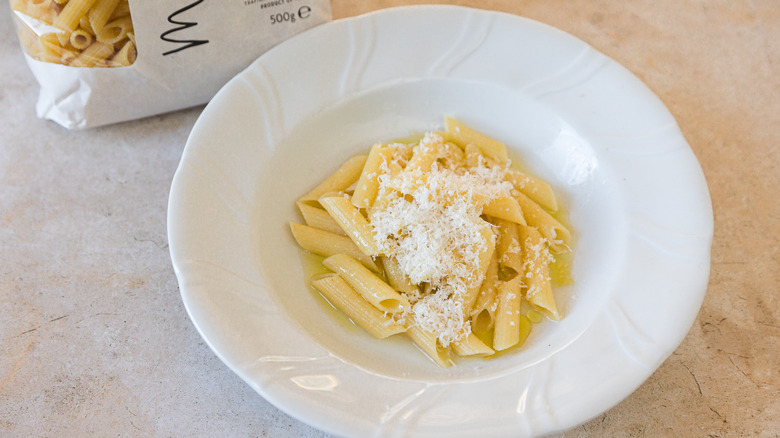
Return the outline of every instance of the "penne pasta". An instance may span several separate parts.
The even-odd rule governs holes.
[[[67,31],[61,31],[63,32],[58,32],[54,34],[58,41],[60,46],[64,49],[68,50],[70,39],[71,32]],[[75,50],[74,53],[76,53]]]
[[[404,332],[405,328],[383,312],[379,311],[369,303],[361,298],[359,294],[353,290],[345,280],[336,274],[323,274],[312,278],[312,286],[316,289],[335,307],[343,312],[354,322],[375,337],[380,339]]]
[[[486,271],[487,271],[492,257],[495,250],[495,243],[496,239],[491,226],[487,224],[479,230],[484,243],[480,249],[478,255],[478,263],[476,267],[476,278],[484,279]],[[461,299],[462,303],[462,307],[466,312],[470,312],[475,302],[480,291],[481,282],[467,287],[466,292]]]
[[[132,26],[130,17],[122,17],[105,24],[100,30],[96,30],[96,39],[101,42],[112,45],[126,39],[128,32],[132,31]]]
[[[438,160],[446,167],[452,169],[463,167],[465,164],[465,154],[463,150],[453,143],[445,140],[442,144],[439,150]]]
[[[522,211],[516,199],[507,195],[490,200],[483,208],[482,213],[486,215],[523,225],[527,225]]]
[[[126,16],[130,15],[130,11],[129,2],[126,0],[122,0],[117,6],[114,10],[109,18],[109,21]]]
[[[550,185],[541,179],[531,176],[514,169],[507,169],[505,178],[511,182],[516,189],[527,196],[539,205],[548,210],[554,212],[558,210],[558,206],[557,199]]]
[[[379,175],[389,170],[389,164],[392,160],[393,148],[381,144],[377,144],[372,147],[358,180],[351,201],[354,206],[360,208],[367,208],[372,206],[376,197],[378,190],[378,181]]]
[[[519,275],[511,280],[502,283],[498,288],[498,292],[497,296],[498,304],[495,316],[495,325],[493,343],[493,348],[498,351],[504,350],[518,344],[520,340],[520,333],[519,329],[521,316],[519,310],[522,296],[521,293],[522,279]]]
[[[494,316],[497,306],[497,288],[499,283],[498,272],[498,259],[497,255],[498,251],[495,251],[491,259],[478,295],[475,303],[471,311],[471,326],[473,332],[483,333],[493,328],[494,324]]]
[[[452,351],[454,352],[459,356],[485,356],[494,354],[496,352],[488,346],[472,333],[471,333],[463,339],[453,343],[452,346]]]
[[[87,32],[94,38],[95,33],[93,29],[88,16],[84,16],[80,18],[79,23],[79,28],[84,30]]]
[[[95,41],[85,50],[72,62],[73,66],[80,67],[94,67],[98,62],[107,60],[105,59],[113,53],[113,47],[107,44],[97,41]]]
[[[519,235],[523,245],[524,269],[523,280],[527,287],[526,296],[528,301],[540,308],[553,320],[559,320],[560,316],[553,296],[549,273],[549,265],[553,259],[548,250],[541,234],[536,228],[528,227],[521,227]]]
[[[65,50],[59,42],[59,40],[55,34],[45,34],[41,36],[39,41],[48,56],[55,57],[58,59],[64,54]]]
[[[82,29],[78,29],[72,33],[71,33],[69,41],[74,48],[79,50],[83,50],[90,46],[94,40],[94,37],[88,32]]]
[[[521,193],[517,193],[516,198],[523,212],[527,225],[537,228],[543,237],[547,239],[554,252],[567,252],[571,245],[571,234],[569,230],[537,204],[525,195]]]
[[[88,16],[88,21],[92,29],[96,32],[101,32],[120,2],[119,0],[96,0],[96,2],[89,11]]]
[[[355,259],[345,254],[338,254],[327,258],[323,261],[323,265],[332,271],[337,273],[358,293],[367,301],[379,310],[388,313],[398,313],[406,311],[411,308],[408,300],[397,292],[390,286]]]
[[[482,163],[486,161],[486,157],[484,156],[479,148],[472,144],[467,144],[464,148],[465,160],[466,166],[471,169],[479,168]]]
[[[418,171],[419,172],[429,172],[434,164],[439,158],[443,158],[448,154],[453,155],[452,151],[447,151],[446,143],[443,143],[441,137],[431,134],[427,134],[413,149],[412,155],[404,170],[410,172]]]
[[[96,0],[69,0],[65,5],[52,24],[57,28],[71,32],[75,30],[78,26],[79,21],[81,17],[85,16]]]
[[[418,287],[412,283],[408,276],[403,271],[400,267],[397,260],[392,257],[382,256],[381,259],[389,284],[396,290],[401,292],[414,294],[419,293]]]
[[[317,201],[323,195],[328,192],[343,191],[357,181],[366,162],[367,156],[363,155],[359,155],[351,158],[341,166],[330,176],[316,187],[298,200],[303,201]]]
[[[115,65],[112,66],[128,66],[134,63],[137,55],[135,44],[131,41],[128,40],[118,52],[111,58],[111,62]]]
[[[449,347],[443,347],[435,335],[430,332],[421,329],[415,326],[410,326],[406,332],[407,334],[412,340],[424,353],[441,367],[449,367],[454,365],[451,355]]]
[[[319,200],[320,203],[347,235],[365,255],[370,257],[379,255],[379,249],[374,239],[372,227],[367,220],[353,204],[347,198],[339,196],[333,197],[324,197]]]
[[[472,129],[449,117],[445,117],[445,130],[451,137],[452,141],[465,148],[469,144],[476,146],[484,155],[500,163],[507,163],[509,160],[507,149],[505,145]]]
[[[299,246],[308,251],[325,257],[329,257],[338,254],[347,254],[360,261],[365,266],[375,272],[381,272],[381,270],[371,257],[365,255],[355,244],[352,240],[347,237],[339,235],[307,226],[295,223],[290,223],[291,230]]]
[[[499,266],[512,269],[516,274],[523,274],[523,258],[522,247],[517,229],[518,225],[514,223],[502,220],[497,220],[496,223],[499,228],[499,238],[497,246],[498,260]]]
[[[304,202],[298,201],[296,204],[304,220],[308,226],[324,230],[336,234],[346,236],[346,234],[339,224],[333,219],[327,211],[321,208],[315,207]]]
[[[524,344],[535,322],[561,318],[550,287],[550,250],[569,252],[572,233],[548,212],[557,209],[557,201],[548,183],[510,168],[506,146],[451,119],[445,119],[446,131],[429,133],[409,139],[410,143],[375,144],[367,155],[352,158],[321,184],[296,202],[307,225],[291,223],[291,229],[301,248],[326,257],[322,265],[334,273],[312,277],[319,289],[346,290],[343,297],[331,299],[337,308],[350,306],[333,301],[351,300],[384,316],[382,324],[398,324],[420,350],[441,367],[454,365],[453,356],[486,356]],[[553,264],[565,274],[568,263]],[[376,322],[362,324],[376,329]]]
[[[37,0],[33,1],[25,0],[11,0],[11,9],[45,23],[50,24],[56,19],[58,5],[51,0]]]

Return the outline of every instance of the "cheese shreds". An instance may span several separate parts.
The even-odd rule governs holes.
[[[492,226],[480,217],[484,205],[491,200],[511,193],[512,183],[504,181],[502,169],[496,166],[492,167],[439,166],[438,162],[434,161],[429,172],[407,169],[391,177],[386,167],[381,170],[386,173],[379,178],[379,196],[389,200],[382,205],[369,209],[368,216],[375,233],[374,237],[381,253],[396,259],[400,268],[414,284],[428,283],[433,292],[419,297],[408,297],[413,304],[411,313],[415,324],[435,334],[444,346],[468,336],[471,330],[459,297],[463,296],[469,287],[476,287],[484,280],[480,267],[480,252],[488,245],[482,232],[483,228]],[[436,158],[452,161],[458,158],[447,155],[447,148],[440,135],[428,133],[415,148],[415,154],[438,154]]]
[[[543,267],[548,265],[554,261],[554,258],[548,249],[547,240],[543,238],[539,240],[536,244],[533,244],[531,238],[526,238],[526,247],[528,251],[528,257],[526,257],[523,264],[523,268],[526,273],[526,277],[530,278],[535,275],[540,275],[544,272]]]

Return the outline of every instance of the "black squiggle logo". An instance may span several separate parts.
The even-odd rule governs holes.
[[[191,27],[197,26],[198,22],[177,21],[176,16],[197,6],[205,0],[198,0],[193,3],[186,6],[174,12],[168,16],[167,21],[178,26],[163,33],[160,37],[163,41],[175,43],[185,44],[177,48],[167,51],[162,54],[164,56],[184,50],[193,47],[208,43],[208,40],[182,40],[170,38],[167,35],[180,31],[185,30]]]

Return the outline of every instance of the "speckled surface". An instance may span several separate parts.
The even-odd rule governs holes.
[[[69,132],[34,117],[37,85],[25,64],[12,29],[8,7],[0,7],[0,194],[0,436],[325,436],[271,406],[224,366],[200,339],[182,306],[167,249],[166,210],[170,182],[188,134],[202,107],[83,132]],[[636,392],[610,411],[561,436],[772,436],[780,436],[780,205],[774,200],[780,189],[780,4],[775,0],[674,1],[496,0],[445,2],[516,13],[564,29],[612,57],[644,80],[671,110],[704,169],[713,199],[715,226],[710,284],[699,317],[681,346]],[[333,1],[334,17],[339,18],[413,1]]]

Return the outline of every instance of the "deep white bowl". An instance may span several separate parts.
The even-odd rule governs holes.
[[[201,335],[224,363],[273,404],[301,420],[329,432],[351,436],[512,436],[545,434],[573,427],[607,410],[634,391],[679,345],[697,316],[708,282],[713,220],[708,188],[698,163],[669,112],[652,92],[627,70],[574,37],[538,22],[507,14],[450,6],[422,6],[388,9],[319,26],[276,46],[228,83],[204,110],[189,138],[171,188],[168,227],[171,254],[186,309]],[[523,349],[491,360],[461,360],[455,368],[439,369],[404,338],[378,341],[351,325],[306,286],[300,251],[289,233],[288,222],[298,220],[293,202],[349,158],[376,142],[440,128],[445,114],[508,144],[516,157],[553,185],[567,207],[576,242],[572,285],[555,291],[566,318],[537,325]]]

